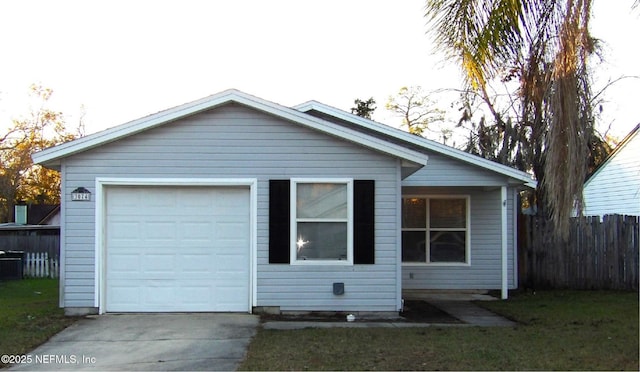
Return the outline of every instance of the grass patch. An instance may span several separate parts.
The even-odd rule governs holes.
[[[467,327],[389,329],[378,328],[360,329],[341,328],[331,329],[310,329],[286,331],[260,329],[251,344],[247,357],[241,366],[240,370],[524,370],[639,370],[638,294],[613,292],[550,291],[518,295],[507,301],[499,301],[480,304],[521,323],[513,328],[489,328]]]
[[[0,354],[25,354],[44,342],[57,333],[77,320],[77,318],[64,316],[64,310],[58,307],[59,292],[57,279],[25,279],[24,280],[0,281]],[[0,368],[7,366],[0,363]]]

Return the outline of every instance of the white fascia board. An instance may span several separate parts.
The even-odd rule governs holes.
[[[521,181],[527,186],[533,188],[537,188],[537,182],[529,174],[501,164],[479,157],[455,148],[405,132],[387,125],[363,118],[358,116],[316,101],[309,101],[293,107],[295,109],[304,112],[315,110],[380,133],[384,135],[390,136],[423,148],[432,151],[487,169]]]
[[[229,102],[234,102],[248,106],[320,131],[399,158],[415,163],[418,169],[426,164],[428,156],[419,152],[344,127],[278,104],[258,98],[234,89],[230,89],[217,94],[154,114],[63,144],[36,153],[32,156],[34,163],[40,163],[48,165],[58,165],[61,158],[96,147],[145,130],[198,113]]]

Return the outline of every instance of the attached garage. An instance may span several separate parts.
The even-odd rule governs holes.
[[[102,188],[103,220],[102,254],[103,262],[103,309],[107,312],[204,312],[215,311],[246,312],[251,310],[251,189],[246,186],[150,185],[127,185],[106,183]]]

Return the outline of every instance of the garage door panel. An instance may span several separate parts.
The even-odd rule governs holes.
[[[143,294],[143,300],[137,304],[143,306],[148,306],[159,307],[165,304],[171,304],[176,302],[176,288],[171,283],[171,281],[165,281],[164,283],[161,281],[146,281],[140,289]]]
[[[198,275],[209,274],[211,271],[211,267],[212,267],[210,255],[202,254],[183,254],[182,268],[182,272],[188,274],[194,274]]]
[[[142,231],[144,231],[144,236],[147,240],[162,243],[171,244],[175,244],[178,237],[179,225],[176,224],[176,222],[164,220],[165,221],[147,221],[142,228]]]
[[[143,205],[142,198],[144,194],[141,189],[127,188],[110,188],[107,201],[112,208],[113,206],[113,213],[116,215],[128,212],[136,212]]]
[[[112,254],[111,257],[111,274],[117,274],[132,273],[137,274],[140,270],[140,256],[137,254]]]
[[[249,307],[249,230],[249,192],[248,188],[188,187],[107,187],[106,222],[106,311],[247,311]]]
[[[142,198],[137,199],[145,202],[140,206],[148,206],[150,210],[159,211],[170,211],[179,204],[178,199],[179,192],[177,190],[163,187],[156,187],[154,188],[138,189],[136,193],[142,193]]]
[[[236,288],[230,287],[225,287],[223,288],[218,288],[217,292],[218,298],[217,300],[219,308],[223,311],[232,311],[231,309],[236,308],[239,304],[231,300],[234,296],[233,297],[234,292],[241,289],[240,287]]]
[[[209,242],[210,240],[211,234],[214,229],[214,223],[207,221],[196,221],[192,223],[181,224],[180,228],[181,235],[181,239],[186,242],[197,241],[202,241]]]
[[[200,195],[188,192],[180,192],[180,203],[183,208],[197,210],[203,207],[207,208],[212,209],[215,204],[215,200],[209,196],[213,195],[211,194],[223,195],[222,191],[216,190],[203,190]]]
[[[218,239],[222,239],[237,240],[238,238],[237,230],[243,230],[247,229],[248,225],[247,225],[246,221],[232,221],[228,222],[220,222],[216,223],[215,230]]]
[[[239,273],[244,276],[249,269],[240,267],[244,261],[244,257],[234,254],[221,254],[217,256],[219,262],[224,262],[224,265],[217,265],[217,269],[216,272],[220,274],[232,274]]]
[[[139,286],[132,286],[128,280],[112,280],[109,284],[108,299],[110,306],[119,307],[127,306],[128,307],[134,306],[139,304],[141,296],[141,292]]]
[[[176,273],[176,263],[179,258],[174,254],[147,254],[142,261],[142,267],[141,269],[143,274],[156,274],[161,273],[166,275],[171,278],[175,277]]]
[[[214,292],[211,286],[197,285],[191,286],[182,286],[179,290],[179,296],[178,301],[186,304],[193,305],[205,306],[212,301],[212,293]]]
[[[127,240],[138,239],[138,234],[142,231],[140,222],[129,217],[125,219],[119,219],[112,217],[110,223],[109,231],[110,235],[110,239],[117,240]]]

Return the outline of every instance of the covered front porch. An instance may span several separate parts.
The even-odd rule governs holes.
[[[402,238],[402,284],[403,294],[431,294],[446,291],[450,293],[477,294],[491,290],[499,290],[502,298],[507,298],[509,289],[517,288],[516,226],[517,208],[517,190],[506,186],[496,187],[450,187],[408,186],[402,188]]]

